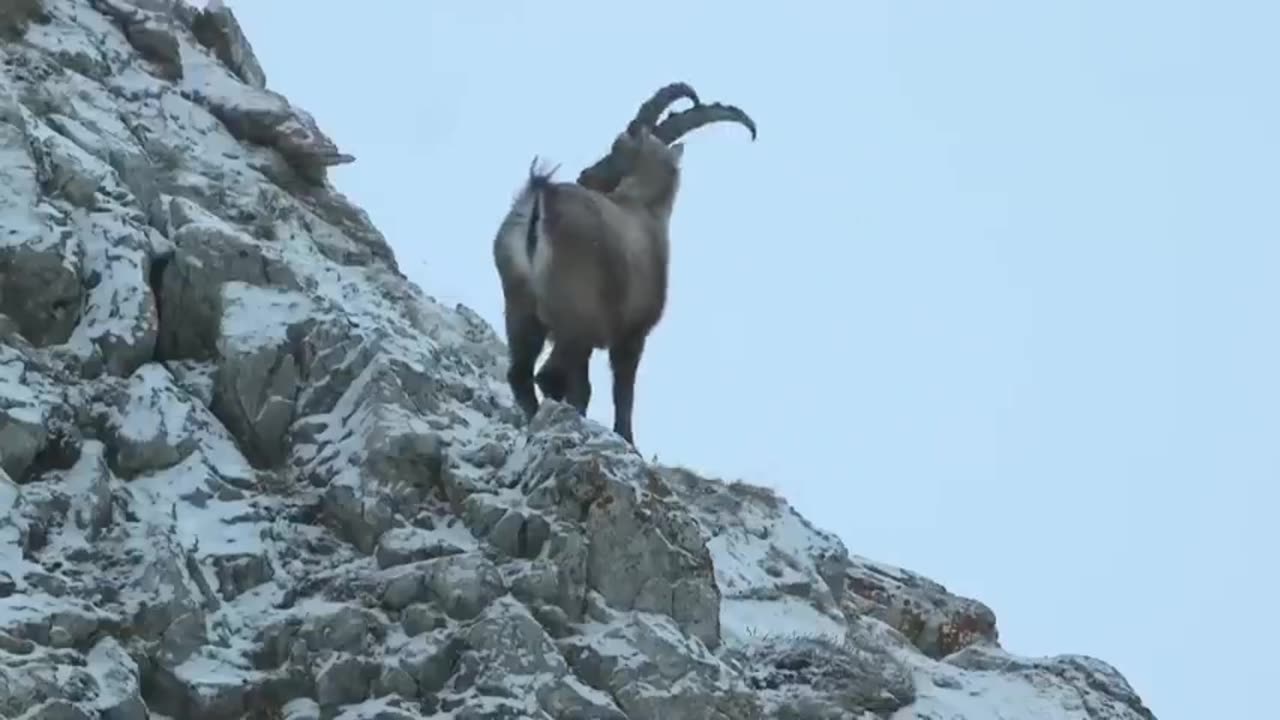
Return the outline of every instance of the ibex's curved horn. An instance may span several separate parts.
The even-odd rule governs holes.
[[[673,82],[659,89],[646,101],[639,108],[634,118],[628,125],[628,132],[633,134],[637,128],[643,126],[651,129],[657,125],[659,117],[676,101],[683,98],[691,100],[696,105],[700,105],[700,100],[695,90],[685,82]]]
[[[691,131],[715,122],[736,122],[749,129],[753,142],[757,137],[757,128],[755,122],[747,113],[736,106],[716,102],[709,104],[699,104],[686,110],[670,114],[654,131],[654,135],[665,143],[669,145]]]
[[[695,90],[685,82],[672,82],[660,88],[640,106],[634,117],[627,125],[626,132],[633,137],[642,126],[653,132],[660,116],[674,103],[682,98],[692,100],[696,106],[701,102]],[[580,173],[577,181],[579,185],[602,192],[610,192],[619,184],[624,171],[618,166],[619,162],[613,151]]]
[[[682,82],[673,82],[659,89],[640,107],[635,117],[627,126],[627,133],[634,136],[640,127],[645,127],[664,143],[669,145],[691,131],[715,122],[728,121],[740,123],[751,132],[752,140],[756,140],[757,130],[755,122],[746,112],[735,106],[720,103],[702,104],[696,92],[691,86]],[[581,172],[576,180],[579,185],[601,192],[609,192],[616,188],[625,171],[612,149],[609,154]],[[695,103],[693,107],[669,115],[660,124],[657,120],[670,105],[681,98],[690,99]]]

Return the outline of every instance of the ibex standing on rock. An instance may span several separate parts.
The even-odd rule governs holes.
[[[553,171],[539,171],[536,157],[528,178],[494,239],[494,257],[504,293],[506,330],[510,359],[508,378],[513,394],[526,417],[532,417],[540,404],[535,391],[534,365],[549,335],[555,346],[535,380],[546,397],[567,401],[584,415],[590,400],[589,363],[593,350],[608,348],[613,375],[614,430],[634,446],[631,423],[636,373],[647,337],[662,316],[666,304],[670,219],[679,185],[683,144],[671,144],[694,129],[720,120],[741,123],[756,137],[755,122],[739,108],[718,103],[702,104],[691,86],[675,82],[658,90],[639,110],[624,132],[617,136],[608,155],[580,174],[577,183],[552,182]],[[680,98],[691,99],[695,105],[657,122],[663,111]]]

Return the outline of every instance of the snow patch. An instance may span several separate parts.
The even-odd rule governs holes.
[[[97,681],[99,693],[95,704],[100,711],[106,712],[138,694],[140,680],[136,671],[136,664],[115,638],[108,636],[98,642],[87,655],[87,668]]]
[[[726,643],[740,646],[771,637],[811,637],[822,636],[835,641],[841,641],[847,632],[846,625],[822,613],[809,603],[796,598],[786,597],[775,600],[722,599],[720,615],[722,637]]]
[[[163,365],[150,363],[138,369],[129,379],[128,392],[128,411],[119,427],[123,439],[141,443],[161,435],[170,438],[171,444],[177,444],[180,434],[191,422],[192,406],[169,397],[174,383],[172,377]],[[164,398],[163,402],[153,402],[159,398]]]
[[[307,297],[292,291],[260,287],[238,281],[228,281],[222,287],[223,311],[220,342],[223,353],[249,352],[287,340],[287,332],[289,328],[307,319],[314,309]]]
[[[917,694],[915,702],[891,715],[889,720],[952,720],[1024,720],[1028,718],[1052,718],[1056,720],[1093,720],[1076,693],[1059,686],[1040,687],[1024,679],[991,672],[953,671],[928,668],[915,671]]]
[[[259,534],[265,521],[253,519],[262,516],[253,500],[245,498],[195,503],[210,494],[203,457],[196,452],[175,466],[134,479],[128,486],[141,520],[153,526],[172,529],[182,546],[206,554],[221,555],[225,554],[258,553],[264,548]]]

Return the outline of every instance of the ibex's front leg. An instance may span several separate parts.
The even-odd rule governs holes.
[[[592,350],[588,348],[585,352],[578,353],[568,368],[568,376],[569,380],[566,395],[567,400],[581,415],[586,416],[592,392],[589,375],[589,363]]]
[[[509,368],[507,376],[512,392],[518,405],[529,420],[536,413],[539,404],[534,385],[534,370],[537,358],[541,352],[548,332],[535,315],[523,312],[509,304],[506,309],[506,328],[509,353]]]
[[[645,346],[646,334],[638,333],[623,339],[609,350],[613,377],[613,398],[615,409],[614,431],[623,437],[629,444],[635,445],[632,430],[632,416],[637,369]]]

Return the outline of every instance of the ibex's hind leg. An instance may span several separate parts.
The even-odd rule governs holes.
[[[566,396],[568,402],[577,409],[580,415],[586,415],[592,392],[589,376],[589,366],[590,352],[588,351],[573,363],[568,370],[569,380]]]
[[[580,413],[585,414],[591,393],[589,378],[589,364],[592,348],[562,341],[555,345],[549,357],[537,374],[536,381],[544,396],[559,401],[565,401],[574,406]]]
[[[591,389],[589,378],[589,364],[593,349],[589,344],[562,341],[557,343],[543,370],[546,375],[543,384],[561,383],[564,400],[574,407],[581,415],[585,415],[590,401]]]
[[[506,316],[506,325],[509,354],[509,368],[507,376],[510,387],[517,403],[528,419],[536,413],[539,404],[534,385],[534,370],[537,358],[541,352],[548,332],[535,315],[514,313],[509,310]]]
[[[624,339],[610,349],[610,361],[613,378],[613,398],[615,409],[614,431],[634,446],[632,426],[632,414],[634,402],[634,391],[638,366],[644,350],[646,339],[644,334],[638,333]]]

